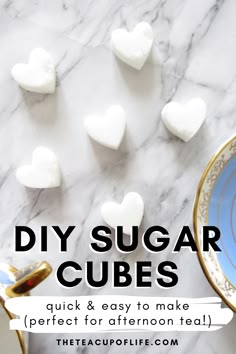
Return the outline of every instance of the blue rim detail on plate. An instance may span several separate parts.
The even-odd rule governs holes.
[[[221,230],[221,237],[218,244],[221,249],[221,252],[217,253],[216,256],[223,272],[232,285],[236,287],[236,156],[234,156],[226,164],[216,180],[209,202],[208,213],[208,221],[209,225],[215,225]]]
[[[204,171],[200,180],[195,198],[193,214],[193,223],[195,238],[198,249],[198,258],[206,277],[213,288],[229,307],[236,312],[236,135],[234,135],[219,149],[209,162]],[[220,228],[221,232],[221,238],[218,242],[222,252],[214,252],[211,248],[209,252],[202,252],[202,242],[203,235],[201,231],[204,225],[214,225]]]

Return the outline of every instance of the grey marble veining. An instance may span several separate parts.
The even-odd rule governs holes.
[[[89,235],[91,228],[101,223],[100,206],[103,201],[113,199],[120,202],[127,191],[137,191],[142,195],[145,203],[145,214],[142,229],[155,224],[163,225],[170,231],[172,246],[183,224],[192,226],[192,206],[197,185],[206,163],[221,143],[236,131],[236,29],[235,18],[236,4],[234,0],[94,0],[52,1],[0,0],[0,121],[0,259],[19,267],[36,260],[46,258],[56,269],[63,261],[73,259],[83,265],[86,260],[101,261],[105,257],[92,254],[89,248]],[[159,255],[147,254],[141,247],[133,254],[124,258],[131,263],[140,258],[152,260],[154,265],[166,259],[173,259],[178,265],[179,283],[175,288],[165,291],[154,286],[149,290],[137,290],[132,286],[125,290],[116,290],[116,294],[198,297],[215,295],[206,280],[195,256],[186,251],[174,255],[167,251]],[[154,338],[179,338],[179,349],[168,347],[122,348],[124,353],[146,352],[208,354],[234,353],[236,345],[235,328],[235,318],[227,327],[215,333],[189,333],[147,334],[139,336]],[[26,60],[30,50],[40,45],[52,54],[57,66],[58,85],[55,95],[42,95],[30,93],[20,89],[12,79],[10,73],[11,67],[17,62]],[[141,72],[136,72],[116,59],[110,49],[110,34],[113,29],[124,26],[130,29],[140,20],[149,21],[156,36],[152,54]],[[63,184],[60,189],[39,191],[28,191],[16,182],[14,171],[23,162],[29,161],[31,152],[37,145],[44,145],[54,149],[60,160],[63,173]],[[197,135],[187,145],[168,133],[160,119],[160,112],[164,104],[171,99],[183,101],[195,96],[200,96],[206,100],[208,108],[207,120]],[[121,104],[127,111],[128,118],[126,135],[119,151],[115,152],[104,148],[93,142],[87,137],[83,125],[83,118],[86,114],[96,112],[102,113],[110,104]],[[50,232],[48,253],[44,255],[36,248],[24,255],[14,253],[13,233],[15,225],[27,225],[37,231],[40,225],[54,225],[65,227],[70,224],[77,226],[66,254],[59,254],[57,239]],[[31,335],[29,354],[73,353],[117,353],[120,347],[103,348],[57,347],[55,340],[59,335]],[[39,295],[87,295],[96,293],[83,283],[72,291],[57,286],[56,277],[52,276],[32,293]],[[120,336],[134,338],[135,334],[95,334],[82,337],[116,338]],[[105,260],[124,259],[116,250],[106,253]],[[96,294],[111,294],[115,292],[109,283],[105,288],[98,290]]]

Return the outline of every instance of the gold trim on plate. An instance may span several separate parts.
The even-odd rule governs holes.
[[[224,143],[210,160],[207,165],[201,177],[197,190],[194,202],[193,215],[193,226],[195,237],[196,244],[198,249],[197,255],[199,260],[199,262],[208,281],[212,287],[216,292],[223,300],[227,305],[230,308],[235,312],[236,312],[236,305],[234,305],[228,300],[219,287],[213,282],[210,274],[205,264],[205,262],[203,258],[200,246],[198,234],[198,226],[197,217],[200,197],[203,185],[209,172],[213,166],[215,162],[219,156],[229,144],[236,140],[236,135],[234,135],[234,136]],[[224,276],[225,280],[229,281],[228,280],[224,274]]]

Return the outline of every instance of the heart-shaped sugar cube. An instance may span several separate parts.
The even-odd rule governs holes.
[[[106,112],[104,116],[94,115],[87,116],[84,122],[85,127],[87,132],[90,137],[100,144],[112,149],[118,149],[122,140],[125,130],[126,122],[125,113],[124,109],[120,106],[111,106]]]
[[[16,172],[16,177],[19,182],[25,186],[31,188],[39,188],[41,189],[58,187],[61,183],[61,174],[59,166],[58,160],[54,152],[47,148],[43,147],[38,147],[33,151],[32,158],[32,165],[24,165],[19,167]]]
[[[151,27],[148,23],[144,22],[138,23],[131,33],[126,30],[122,28],[114,30],[111,36],[111,45],[113,50],[117,57],[127,64],[136,69],[141,70],[149,55],[153,44],[153,32]]]
[[[170,132],[178,137],[184,141],[187,142],[197,133],[200,128],[206,117],[206,105],[203,99],[199,98],[193,98],[185,104],[181,104],[173,101],[165,105],[161,113],[162,119],[165,125]]]
[[[29,59],[28,64],[22,63],[15,64],[12,69],[12,75],[15,80],[20,86],[26,90],[38,93],[53,93],[55,90],[56,79],[55,66],[51,57],[44,49],[40,48],[35,48],[31,53]]]
[[[129,235],[132,231],[132,226],[140,226],[143,217],[144,211],[144,203],[142,197],[138,193],[134,192],[129,192],[124,198],[121,204],[118,204],[114,202],[107,202],[102,205],[101,210],[101,214],[104,220],[107,224],[113,228],[115,228],[118,226],[123,226],[123,230],[125,234]]]

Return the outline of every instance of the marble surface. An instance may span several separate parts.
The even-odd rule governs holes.
[[[98,263],[103,259],[111,261],[121,259],[131,262],[141,258],[152,260],[154,265],[166,259],[173,260],[178,264],[179,284],[171,290],[163,290],[153,286],[151,290],[137,290],[132,286],[125,290],[116,290],[116,294],[196,297],[211,296],[215,294],[206,280],[195,256],[186,250],[178,254],[171,254],[170,249],[159,255],[145,253],[141,248],[133,254],[125,257],[114,250],[103,256],[94,255],[89,248],[89,235],[91,228],[101,223],[100,206],[103,201],[109,199],[120,201],[127,191],[137,191],[142,195],[146,206],[142,228],[157,224],[165,226],[170,232],[172,246],[179,231],[184,224],[192,226],[192,208],[196,189],[203,169],[211,156],[222,142],[234,133],[236,126],[236,25],[235,20],[236,2],[231,0],[77,0],[52,1],[0,0],[0,85],[1,89],[0,98],[0,259],[19,267],[36,260],[45,259],[51,263],[55,269],[64,261],[72,259],[83,265],[87,259]],[[178,333],[160,334],[152,333],[139,336],[147,338],[179,338],[179,348],[171,347],[136,347],[122,348],[123,353],[146,352],[208,354],[235,353],[236,341],[236,323],[235,318],[228,326],[218,332],[208,333]],[[30,93],[20,89],[12,79],[10,73],[11,68],[17,61],[25,61],[30,51],[39,46],[46,48],[55,59],[58,79],[57,89],[55,95],[42,95]],[[113,29],[124,26],[130,29],[140,20],[148,21],[152,26],[155,36],[154,47],[150,58],[141,72],[137,72],[115,59],[110,49],[110,34]],[[63,184],[61,189],[38,191],[27,190],[18,184],[15,178],[15,170],[23,162],[29,161],[31,152],[37,145],[45,145],[54,150],[60,159],[63,172]],[[164,104],[172,99],[183,101],[195,96],[200,96],[206,100],[208,107],[207,119],[199,133],[187,145],[167,132],[160,119],[160,113]],[[121,104],[128,111],[127,133],[119,151],[110,151],[91,141],[87,136],[83,126],[83,115],[95,112],[103,113],[110,104]],[[63,227],[71,224],[77,227],[66,254],[59,254],[56,237],[50,232],[48,254],[39,254],[39,245],[24,255],[14,253],[14,243],[13,234],[15,225],[28,225],[37,232],[40,225],[56,225]],[[73,353],[117,353],[121,348],[57,347],[56,342],[57,335],[30,335],[29,354]],[[83,284],[72,290],[62,289],[57,283],[53,275],[32,293],[39,295],[88,295],[96,292]],[[109,284],[96,294],[111,294],[115,291]],[[99,338],[115,338],[128,335],[103,334]],[[93,339],[99,335],[87,335]],[[136,337],[130,333],[129,338]]]

